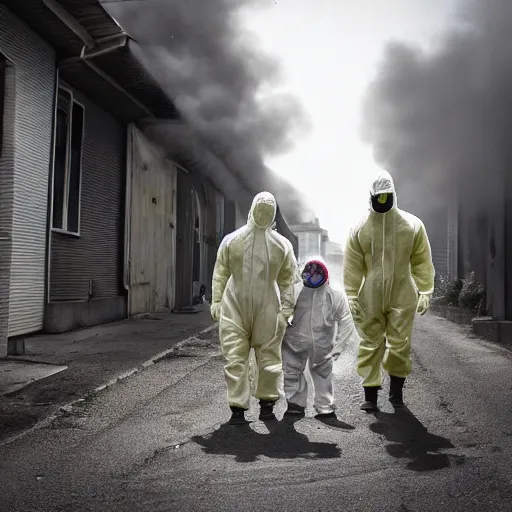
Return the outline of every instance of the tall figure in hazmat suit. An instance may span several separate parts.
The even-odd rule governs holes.
[[[429,308],[434,286],[434,272],[429,241],[423,222],[413,215],[397,208],[397,200],[393,180],[389,173],[382,171],[371,184],[369,212],[361,223],[352,229],[347,241],[344,257],[344,284],[351,311],[361,336],[358,354],[357,370],[363,381],[365,401],[360,408],[367,411],[378,410],[377,404],[378,392],[382,383],[381,365],[390,376],[389,400],[396,407],[404,407],[402,391],[405,379],[411,372],[411,336],[415,313],[424,314]]]
[[[307,382],[304,372],[308,363],[314,387],[314,406],[318,419],[336,420],[332,373],[333,363],[346,348],[356,343],[357,335],[345,292],[334,291],[328,284],[329,276],[327,266],[322,258],[318,257],[307,262],[302,272],[301,281],[295,285],[296,303],[293,318],[293,326],[288,328],[283,340],[282,352],[284,372],[284,389],[288,405],[285,415],[304,417],[308,394]]]
[[[220,245],[213,274],[211,315],[214,320],[219,322],[219,335],[222,352],[226,360],[225,373],[229,405],[232,411],[231,424],[245,424],[244,411],[249,408],[250,390],[248,367],[250,348],[254,347],[258,370],[258,382],[256,396],[260,401],[260,420],[274,419],[273,406],[279,397],[278,384],[282,373],[281,344],[294,304],[293,287],[297,272],[297,264],[291,243],[271,227],[275,220],[277,204],[274,195],[263,191],[254,198],[246,225],[224,238]]]

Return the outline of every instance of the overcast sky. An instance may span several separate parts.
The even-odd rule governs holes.
[[[281,60],[286,82],[283,87],[301,98],[312,118],[313,130],[292,152],[268,163],[277,172],[297,185],[302,191],[307,192],[323,227],[328,230],[331,240],[344,243],[351,224],[357,221],[367,207],[368,181],[372,171],[376,169],[370,148],[362,144],[359,135],[359,110],[366,87],[375,74],[386,42],[391,39],[415,42],[426,48],[437,45],[439,37],[454,20],[454,12],[459,1],[451,0],[259,0],[267,7],[244,13],[244,24],[259,36],[262,46]],[[317,187],[322,180],[324,184],[320,191]]]

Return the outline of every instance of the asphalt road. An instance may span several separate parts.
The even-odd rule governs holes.
[[[354,371],[354,348],[335,363],[339,428],[327,427],[310,416],[297,422],[283,421],[268,425],[256,420],[248,427],[225,426],[230,414],[226,404],[221,360],[216,340],[199,341],[166,360],[96,396],[58,418],[50,427],[32,432],[16,442],[0,448],[0,511],[65,511],[325,511],[512,511],[512,354],[496,346],[467,336],[467,331],[444,320],[429,316],[417,319],[414,341],[413,373],[404,392],[410,410],[395,414],[382,391],[380,413],[370,415],[359,410],[362,394],[358,378]],[[285,410],[282,402],[278,409],[278,419]],[[258,415],[256,406],[251,412],[253,419]]]

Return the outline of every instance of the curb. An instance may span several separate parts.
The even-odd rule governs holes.
[[[202,335],[209,333],[217,328],[217,324],[214,324],[209,327],[190,336],[178,342],[170,348],[157,354],[136,367],[123,373],[103,384],[84,394],[82,398],[76,399],[64,405],[57,405],[57,411],[47,417],[42,419],[31,427],[0,442],[0,448],[13,442],[36,430],[47,427],[64,412],[72,407],[76,404],[83,401],[88,397],[110,388],[128,378],[141,372],[147,368],[157,363],[179,349],[186,344]]]

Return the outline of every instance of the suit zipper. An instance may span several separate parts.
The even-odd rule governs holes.
[[[257,232],[254,229],[252,238],[251,261],[252,261],[251,268],[250,290],[249,291],[250,300],[251,316],[252,321],[251,324],[252,326],[254,323],[254,303],[252,290],[253,286],[254,270],[254,252],[256,241]]]
[[[311,311],[310,328],[312,344],[313,351],[312,352],[312,356],[314,362],[315,354],[315,344],[313,326],[313,312],[315,308],[315,299],[317,291],[316,288],[313,292],[312,304]]]
[[[385,286],[385,228],[386,224],[385,222],[386,218],[386,214],[384,214],[383,217],[383,223],[382,246],[382,262],[381,260],[382,266],[382,291],[383,299],[385,299],[386,295]],[[385,307],[384,300],[382,302],[382,311],[384,314]]]

